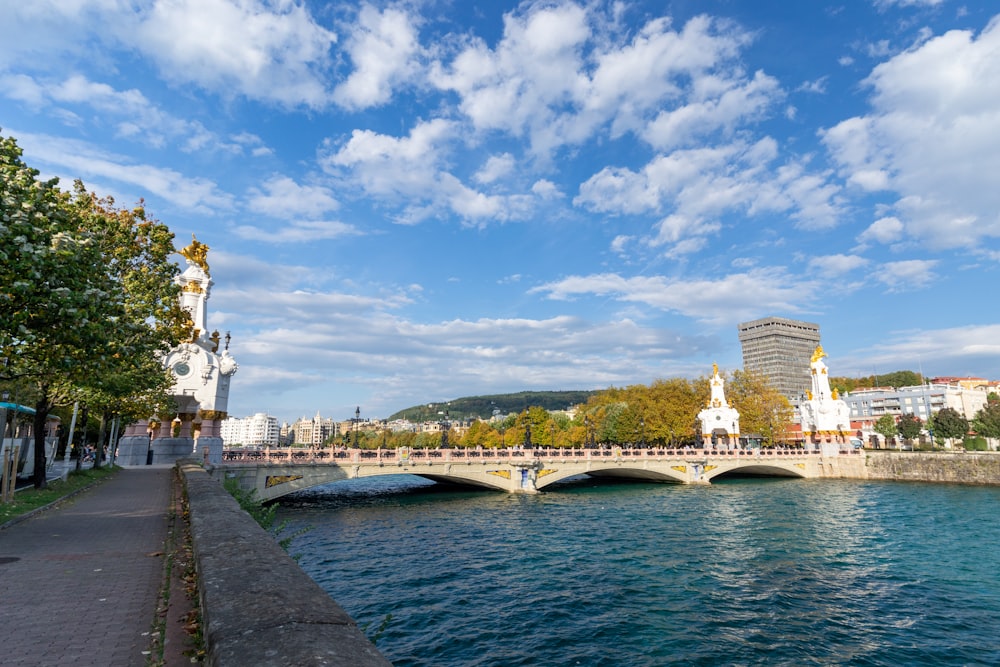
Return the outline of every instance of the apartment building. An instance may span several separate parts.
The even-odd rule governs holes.
[[[820,342],[819,324],[777,317],[768,317],[738,324],[739,340],[741,344],[744,370],[764,374],[777,390],[791,400],[799,399],[811,387],[810,365],[811,357]]]

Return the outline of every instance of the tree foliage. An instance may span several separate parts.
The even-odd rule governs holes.
[[[953,408],[947,407],[942,409],[932,416],[930,421],[929,428],[933,428],[935,436],[948,439],[962,438],[968,433],[969,427],[969,423],[966,417]]]
[[[171,234],[164,225],[146,220],[141,206],[130,211],[114,209],[111,199],[100,200],[77,184],[72,195],[58,190],[58,180],[41,181],[37,170],[27,167],[14,138],[0,136],[0,349],[6,361],[2,379],[30,386],[35,410],[35,486],[45,486],[44,425],[51,408],[79,399],[94,401],[100,409],[127,411],[124,406],[138,396],[152,401],[163,400],[165,375],[155,356],[178,342],[184,331],[173,276],[178,269],[167,260],[173,251]]]
[[[793,410],[787,398],[772,386],[765,375],[748,371],[734,370],[726,387],[726,399],[740,412],[740,431],[745,434],[760,434],[765,444],[772,446],[788,431],[793,419]]]
[[[899,419],[897,423],[897,427],[900,435],[907,440],[911,440],[917,437],[922,429],[922,421],[915,415],[911,413],[904,413]]]
[[[980,436],[991,438],[1000,438],[1000,402],[996,401],[990,401],[987,405],[978,412],[972,422],[972,428]],[[996,396],[996,394],[991,394],[991,396]]]
[[[899,432],[895,418],[889,414],[883,414],[876,422],[873,428],[874,428],[875,432],[885,437],[887,441],[892,440]]]

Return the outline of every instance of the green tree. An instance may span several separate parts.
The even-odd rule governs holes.
[[[935,436],[947,439],[963,438],[968,434],[969,428],[968,420],[963,415],[953,408],[947,407],[933,415],[931,420],[929,420],[928,428],[933,428]]]
[[[178,269],[168,259],[173,252],[172,235],[163,224],[147,220],[141,206],[131,210],[114,210],[112,199],[100,200],[77,183],[72,197],[57,190],[57,180],[38,181],[38,172],[25,165],[14,139],[0,137],[0,284],[4,286],[0,299],[0,348],[10,362],[3,379],[15,378],[32,384],[35,410],[35,486],[45,486],[44,424],[49,411],[78,397],[91,400],[106,420],[111,413],[134,417],[149,414],[149,407],[162,404],[170,383],[156,356],[190,335],[172,278]]]
[[[97,370],[100,358],[109,353],[102,344],[104,332],[121,312],[120,301],[115,299],[113,284],[103,267],[99,246],[82,228],[72,209],[68,196],[57,188],[58,180],[40,181],[37,172],[22,161],[21,151],[13,138],[0,137],[0,284],[0,347],[6,360],[4,380],[16,379],[31,386],[34,397],[35,419],[34,482],[37,489],[45,486],[45,422],[50,409],[69,400],[74,384],[82,384]]]
[[[900,435],[907,440],[912,440],[918,436],[922,428],[922,421],[912,413],[905,413],[899,419],[897,425]]]
[[[885,438],[887,443],[892,441],[899,432],[895,418],[889,414],[883,414],[876,422],[873,428],[874,428],[875,432],[881,435]]]
[[[996,401],[991,401],[977,413],[972,422],[972,428],[978,435],[989,438],[1000,438],[1000,402]],[[996,396],[996,394],[990,394],[990,396]]]

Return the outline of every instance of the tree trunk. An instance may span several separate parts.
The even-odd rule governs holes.
[[[103,455],[103,445],[106,433],[107,413],[102,411],[100,423],[99,434],[95,448],[95,455],[93,469],[100,469]]]
[[[35,404],[35,413],[33,421],[34,454],[33,458],[34,466],[32,479],[35,489],[41,489],[46,487],[46,470],[45,429],[48,413],[52,406],[49,401],[47,387],[41,387],[41,394]]]

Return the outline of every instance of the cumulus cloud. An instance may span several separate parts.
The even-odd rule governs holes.
[[[418,70],[416,59],[420,50],[416,28],[410,15],[398,8],[387,8],[381,11],[365,3],[358,12],[357,23],[350,27],[345,40],[345,48],[354,65],[353,72],[333,91],[333,100],[338,104],[352,110],[356,110],[384,104],[391,98],[394,87],[404,82]]]
[[[905,260],[881,264],[875,276],[881,282],[892,292],[901,292],[910,291],[922,288],[933,282],[937,277],[933,270],[938,263],[938,260]]]
[[[339,204],[329,189],[323,186],[313,185],[300,185],[290,178],[282,175],[275,175],[263,183],[262,188],[251,188],[248,193],[247,206],[253,212],[263,214],[274,218],[289,219],[300,217],[315,217],[338,208]]]
[[[1000,61],[995,55],[1000,47],[1000,20],[993,19],[979,35],[957,29],[924,41],[875,67],[866,81],[871,90],[872,113],[846,120],[820,134],[845,180],[866,190],[886,190],[897,194],[895,216],[907,234],[934,249],[973,247],[1000,236],[1000,192],[992,178],[1000,169]]]
[[[191,83],[225,96],[233,93],[290,106],[324,107],[329,96],[324,78],[331,65],[330,50],[336,39],[336,34],[317,23],[305,5],[295,0],[170,0],[158,0],[148,9],[136,10],[132,35],[121,31],[118,36],[158,65],[162,76],[179,84]]]
[[[872,242],[872,241],[883,244],[889,244],[898,241],[902,236],[904,229],[903,223],[896,217],[888,216],[877,220],[858,236],[858,241],[864,243]]]

